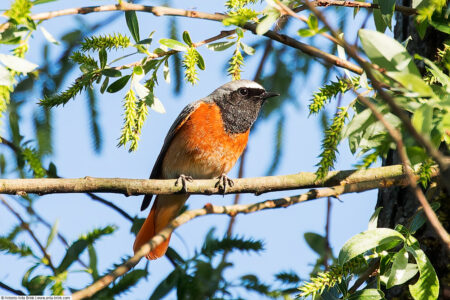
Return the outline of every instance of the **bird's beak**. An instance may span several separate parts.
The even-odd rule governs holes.
[[[265,100],[269,98],[276,97],[274,96],[279,96],[280,94],[273,92],[265,92],[262,94],[262,98]]]

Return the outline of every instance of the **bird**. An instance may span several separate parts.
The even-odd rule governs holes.
[[[246,147],[250,130],[256,120],[263,105],[266,100],[280,94],[266,91],[263,86],[254,81],[248,80],[235,80],[222,85],[206,97],[189,104],[180,113],[168,131],[161,150],[157,158],[149,179],[177,179],[176,185],[181,183],[186,193],[186,181],[192,181],[192,179],[209,179],[218,178],[219,188],[225,193],[226,188],[233,185],[233,181],[226,176],[235,164]],[[187,193],[168,195],[158,195],[155,200],[148,216],[137,234],[133,247],[135,253],[154,236],[171,222],[177,215],[190,195]],[[169,245],[170,235],[162,243],[150,251],[145,257],[150,260],[154,260],[164,255]],[[146,194],[141,205],[141,210],[145,210],[150,205],[153,195]]]

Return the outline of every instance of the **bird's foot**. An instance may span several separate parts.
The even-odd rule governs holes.
[[[187,185],[186,181],[191,182],[193,181],[193,177],[191,176],[187,176],[183,174],[181,174],[177,179],[175,183],[175,186],[178,186],[180,183],[182,187],[182,192],[187,193]]]
[[[217,177],[218,181],[215,186],[216,187],[218,187],[220,191],[224,194],[226,193],[227,187],[233,187],[234,185],[234,181],[227,176],[226,174],[222,174],[221,176]]]

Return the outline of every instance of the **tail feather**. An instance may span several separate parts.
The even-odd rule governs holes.
[[[189,196],[190,195],[158,195],[148,216],[137,235],[133,247],[134,252],[136,252],[154,236],[160,232],[165,227],[175,218]],[[156,259],[164,255],[168,247],[170,239],[170,234],[166,240],[148,253],[146,257],[151,260]]]

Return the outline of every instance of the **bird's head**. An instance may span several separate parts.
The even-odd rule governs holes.
[[[250,80],[235,80],[227,83],[221,86],[208,96],[209,100],[213,101],[221,108],[222,116],[226,130],[231,133],[240,133],[245,132],[250,129],[257,117],[262,106],[266,100],[280,94],[266,91],[262,85]]]

